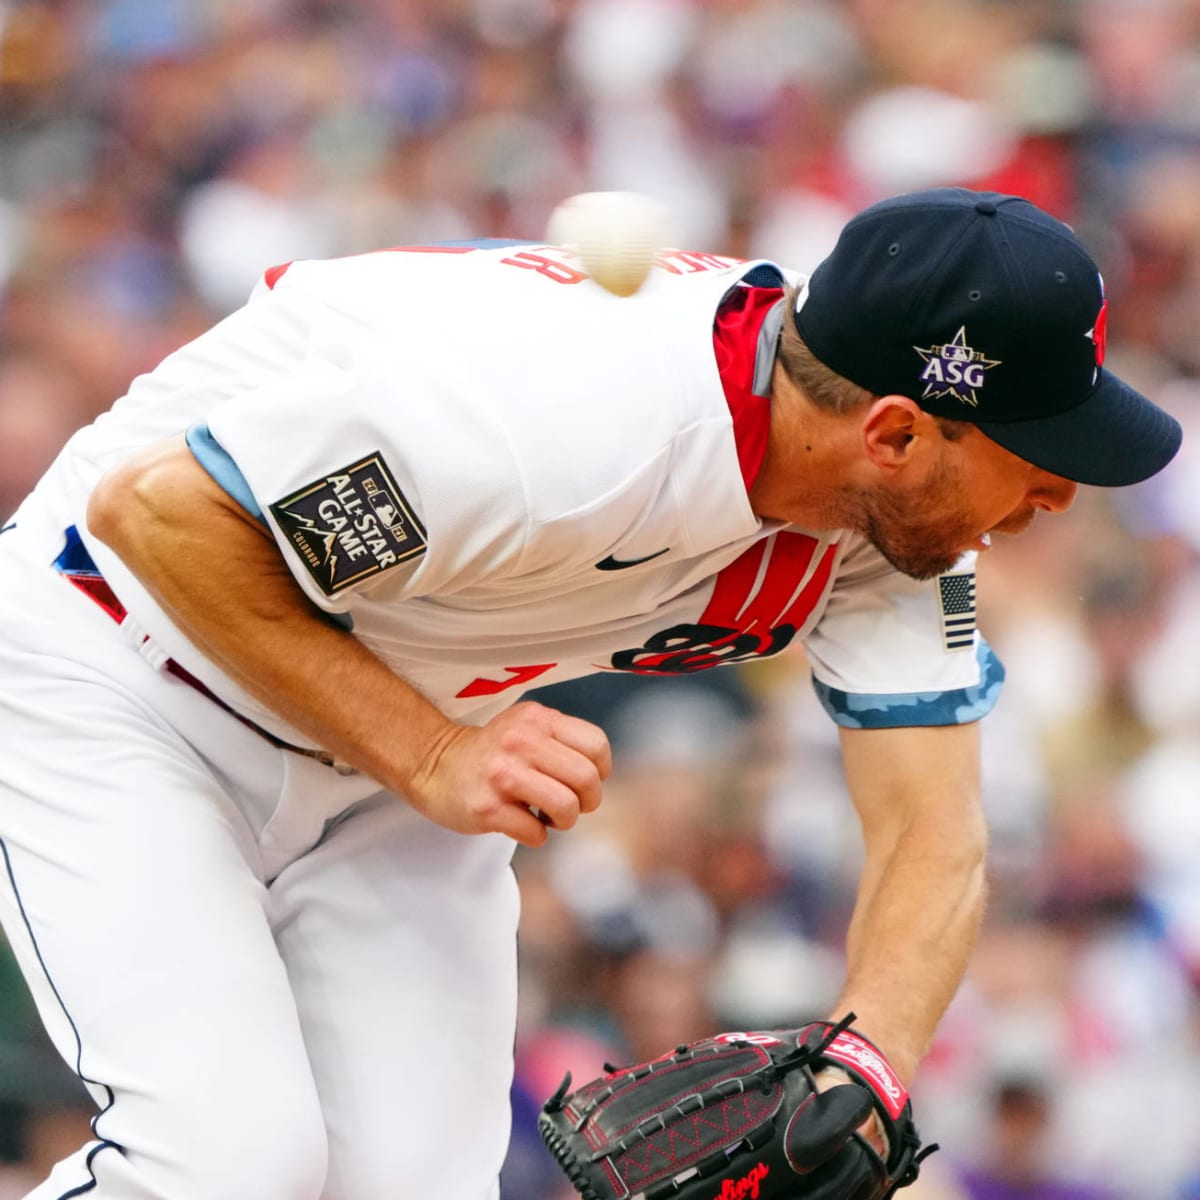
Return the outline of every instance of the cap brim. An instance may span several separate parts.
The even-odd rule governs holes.
[[[1082,484],[1111,487],[1135,484],[1152,476],[1168,464],[1180,448],[1183,430],[1174,418],[1111,373],[1101,370],[1098,384],[1085,402],[1062,413],[1033,420],[1009,422],[977,422],[978,428],[997,443],[1027,461],[1047,471]]]

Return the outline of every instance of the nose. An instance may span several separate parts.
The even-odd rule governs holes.
[[[1029,492],[1029,500],[1036,508],[1052,513],[1060,513],[1066,511],[1073,503],[1078,490],[1078,483],[1042,470],[1037,470]]]

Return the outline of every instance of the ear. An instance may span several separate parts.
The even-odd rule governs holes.
[[[876,400],[865,413],[860,425],[861,444],[868,462],[883,471],[895,471],[923,458],[932,447],[930,436],[931,420],[912,399],[901,395],[887,395]]]

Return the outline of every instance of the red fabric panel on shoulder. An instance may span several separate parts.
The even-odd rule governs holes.
[[[269,290],[273,290],[279,280],[286,272],[292,264],[290,260],[289,262],[274,266],[266,270],[264,274],[264,280]]]
[[[769,433],[770,399],[752,392],[759,333],[766,314],[784,293],[781,288],[736,286],[723,300],[715,317],[713,334],[716,362],[731,414],[739,464],[745,486],[749,489],[761,468]]]

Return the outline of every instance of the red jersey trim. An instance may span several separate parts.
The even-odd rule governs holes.
[[[737,286],[723,299],[714,320],[713,339],[717,366],[733,422],[733,429],[739,464],[745,486],[748,490],[756,478],[764,459],[769,429],[770,399],[752,392],[760,329],[767,314],[783,294],[782,288]]]

